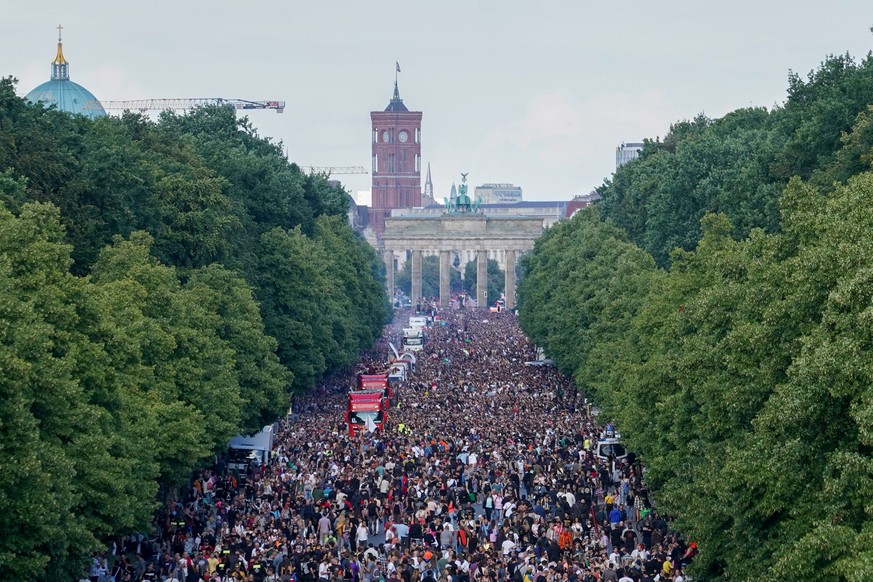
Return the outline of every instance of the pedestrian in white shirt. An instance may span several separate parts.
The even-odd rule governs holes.
[[[369,537],[369,531],[366,524],[362,521],[358,527],[356,531],[355,537],[358,549],[366,547]]]

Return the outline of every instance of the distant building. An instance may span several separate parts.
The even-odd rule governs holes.
[[[483,204],[491,204],[514,203],[523,201],[522,192],[522,188],[512,184],[496,183],[487,183],[476,187],[474,199],[479,197]]]
[[[568,202],[565,214],[565,218],[572,218],[576,213],[590,205],[601,198],[597,192],[592,190],[590,193],[582,195],[578,195]]]
[[[69,71],[69,65],[63,54],[60,32],[60,25],[56,56],[51,65],[51,75],[50,80],[38,86],[29,92],[25,98],[32,103],[42,102],[46,107],[53,105],[60,111],[96,118],[106,116],[106,112],[95,96],[82,86],[70,80]]]
[[[354,197],[355,201],[358,206],[369,207],[372,202],[372,198],[371,191],[367,190],[361,190],[355,192]]]
[[[503,203],[481,204],[480,209],[481,213],[489,217],[536,217],[542,219],[544,229],[547,229],[568,216],[567,212],[569,201],[522,201],[512,203]],[[446,212],[444,204],[436,204],[421,208],[391,209],[391,217],[413,216],[420,217],[440,217]],[[495,250],[488,253],[489,257],[495,259],[503,270],[505,267],[505,251]],[[465,266],[467,262],[476,259],[476,251],[466,251],[458,252],[460,263]],[[457,187],[453,184],[449,199],[455,199],[458,195]],[[401,256],[396,268],[401,269],[406,258]],[[431,254],[425,251],[424,256]]]
[[[623,143],[616,148],[616,169],[638,157],[643,148],[644,144],[642,143]]]
[[[522,216],[526,217],[535,216],[543,218],[543,228],[548,229],[557,222],[567,216],[567,209],[569,202],[565,201],[524,201],[512,203],[484,203],[479,207],[483,215],[490,216]],[[392,217],[407,216],[441,216],[445,211],[444,205],[438,204],[422,208],[394,209],[390,212]]]

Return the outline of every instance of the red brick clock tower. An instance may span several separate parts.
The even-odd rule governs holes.
[[[416,207],[421,206],[421,128],[422,111],[409,111],[400,97],[396,80],[393,97],[384,111],[374,111],[370,113],[372,128],[372,183],[371,187],[372,199],[369,220],[370,225],[377,235],[381,235],[384,230],[385,217],[390,216],[391,209]]]

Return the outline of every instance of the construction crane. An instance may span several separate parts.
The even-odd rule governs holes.
[[[212,98],[181,98],[177,99],[149,99],[118,101],[100,101],[105,110],[137,110],[141,112],[171,110],[187,110],[207,106],[225,106],[240,110],[271,109],[279,113],[283,113],[285,106],[285,101],[253,101],[238,99]]]
[[[337,166],[333,167],[323,166],[299,166],[302,171],[309,173],[336,175],[347,174],[366,174],[368,173],[363,166]]]

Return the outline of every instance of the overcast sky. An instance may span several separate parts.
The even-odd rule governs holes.
[[[712,118],[751,104],[770,107],[784,100],[789,69],[806,74],[828,55],[848,52],[861,59],[873,46],[873,2],[869,0],[739,0],[715,2],[667,0],[608,2],[529,0],[334,1],[328,0],[275,2],[156,0],[147,4],[99,0],[27,2],[0,0],[0,74],[18,77],[20,94],[48,79],[58,24],[64,25],[64,47],[72,78],[103,100],[169,97],[216,97],[287,101],[285,114],[259,110],[248,115],[261,135],[285,142],[291,159],[303,165],[370,165],[370,111],[384,109],[392,94],[395,60],[401,64],[400,93],[409,109],[423,111],[422,157],[431,163],[437,196],[445,195],[460,172],[469,172],[470,183],[509,182],[523,187],[526,200],[566,199],[594,188],[613,173],[616,144],[664,135],[672,122],[704,113]],[[369,190],[370,176],[342,176],[350,190]]]

